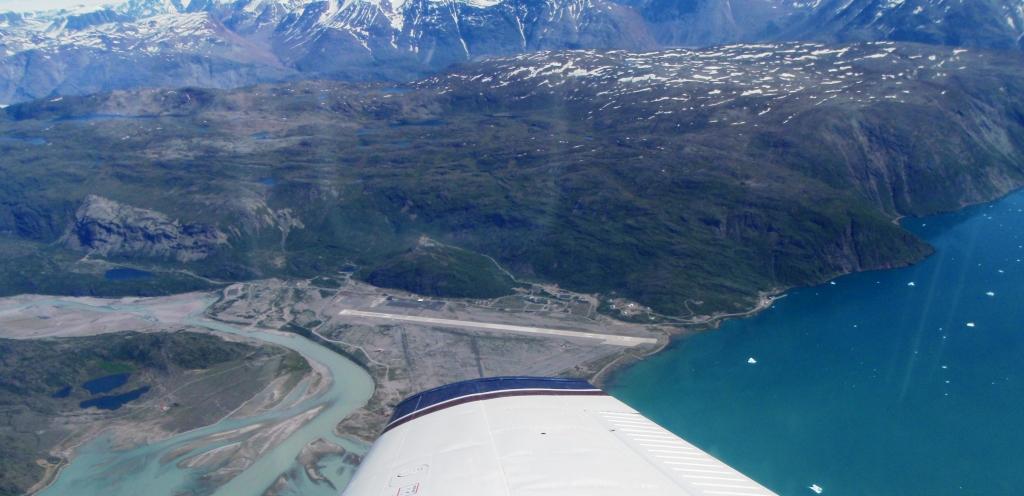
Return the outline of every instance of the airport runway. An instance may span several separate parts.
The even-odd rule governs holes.
[[[580,338],[600,341],[604,344],[627,347],[657,343],[657,339],[651,338],[613,335],[588,332],[521,326],[504,324],[456,320],[407,315],[360,311],[347,309],[339,311],[339,315],[413,322],[424,324],[513,332],[517,333],[549,335],[570,338]]]

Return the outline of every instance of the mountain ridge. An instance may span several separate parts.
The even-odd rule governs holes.
[[[1019,0],[983,0],[954,4],[933,0],[729,0],[236,0],[130,0],[123,3],[89,9],[0,14],[0,103],[6,104],[38,98],[131,88],[199,86],[225,88],[302,78],[408,81],[431,74],[452,65],[482,58],[545,50],[580,49],[650,50],[672,47],[797,40],[834,42],[905,41],[1003,50],[1020,48],[1024,30],[1024,3]]]

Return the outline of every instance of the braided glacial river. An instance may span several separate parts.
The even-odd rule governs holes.
[[[1024,439],[1024,191],[994,203],[925,219],[908,219],[902,224],[936,247],[936,254],[912,268],[850,275],[819,287],[795,290],[766,311],[750,319],[729,321],[719,330],[678,339],[668,349],[621,372],[612,381],[610,392],[660,423],[784,496],[813,494],[822,487],[825,495],[896,495],[931,496],[1019,494],[1024,481],[1021,465]],[[341,356],[302,337],[258,329],[242,329],[203,318],[200,311],[179,322],[218,333],[242,336],[289,348],[327,368],[333,381],[327,391],[292,406],[249,418],[226,420],[155,443],[117,451],[102,437],[83,445],[44,496],[101,496],[208,494],[199,483],[203,472],[179,466],[180,460],[221,447],[212,441],[181,454],[184,447],[218,433],[289,418],[322,406],[319,414],[217,491],[217,495],[260,495],[286,471],[300,474],[281,494],[335,495],[350,475],[338,461],[324,460],[322,470],[335,487],[312,483],[297,469],[296,456],[309,442],[321,438],[358,450],[332,433],[336,423],[368,400],[374,388],[371,379],[360,367]],[[91,305],[55,298],[49,304],[107,312],[123,312],[158,321],[144,306],[116,303]]]
[[[319,407],[319,413],[281,442],[264,453],[249,467],[213,493],[217,495],[262,495],[282,474],[294,470],[298,475],[278,494],[336,495],[351,475],[343,466],[340,459],[326,459],[321,464],[321,471],[334,486],[311,483],[297,463],[296,457],[307,444],[321,438],[359,453],[366,448],[334,434],[334,427],[343,418],[366,403],[373,391],[373,381],[362,368],[344,357],[307,339],[295,335],[253,328],[241,329],[192,314],[182,323],[216,333],[229,334],[257,340],[291,349],[313,362],[321,364],[330,373],[331,385],[324,391],[293,405],[245,418],[231,418],[154,443],[123,450],[113,450],[109,437],[102,436],[83,445],[54,482],[40,494],[46,496],[154,496],[205,493],[199,481],[203,471],[178,466],[180,460],[223,447],[228,441],[198,443],[200,447],[182,449],[215,434],[290,418]],[[154,320],[145,307],[128,304],[91,305],[56,299],[47,303],[62,307],[73,307],[92,311],[129,313]]]

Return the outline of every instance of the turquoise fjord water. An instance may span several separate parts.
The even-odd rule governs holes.
[[[796,290],[753,319],[726,322],[721,329],[679,339],[664,352],[621,372],[613,381],[610,391],[625,402],[782,495],[811,495],[810,484],[822,486],[825,495],[1021,495],[1024,477],[1024,261],[1024,192],[991,204],[973,207],[953,214],[908,220],[903,224],[937,247],[936,255],[910,268],[852,275],[819,287]]]

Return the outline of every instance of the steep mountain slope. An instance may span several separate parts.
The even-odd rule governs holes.
[[[633,299],[668,314],[730,312],[749,307],[760,292],[821,281],[840,273],[906,264],[926,254],[929,248],[891,222],[896,216],[931,213],[998,196],[1024,183],[1024,75],[1010,57],[958,49],[884,43],[843,46],[798,43],[636,53],[584,51],[550,52],[473,63],[411,85],[388,86],[306,82],[231,91],[157,90],[38,101],[9,107],[0,126],[0,220],[3,291],[110,293],[180,289],[182,285],[271,276],[313,276],[345,270],[395,286],[441,294],[454,289],[436,284],[446,270],[468,276],[490,256],[520,279],[546,280],[574,289]],[[162,232],[223,233],[226,239],[202,234],[202,258],[179,256],[172,247],[195,249],[194,241],[104,251],[55,241],[80,238],[78,214],[96,191],[142,218],[161,219]],[[155,272],[150,281],[106,281],[101,274],[112,264],[126,264]]]
[[[280,64],[271,52],[257,43],[236,35],[208,13],[163,12],[136,18],[126,6],[126,11],[103,10],[78,14],[62,12],[43,14],[0,14],[0,98],[0,102],[23,101],[58,94],[79,94],[145,86],[168,86],[197,85],[213,87],[233,87],[257,81],[282,80],[295,72]]]
[[[298,15],[289,16],[277,29],[277,38],[287,40],[277,45],[283,58],[300,69],[360,76],[368,65],[388,75],[400,75],[402,70],[408,73],[421,73],[487,55],[503,55],[543,49],[559,49],[579,47],[639,49],[653,47],[639,18],[631,11],[606,0],[565,0],[459,1],[409,0],[404,2],[381,2],[353,1],[337,6],[327,3],[311,4]]]
[[[669,47],[688,46],[702,46],[741,41],[766,41],[775,39],[783,28],[798,20],[802,20],[808,11],[812,10],[813,4],[795,0],[625,0],[623,1],[642,15],[651,34],[661,46]]]
[[[263,81],[276,81],[296,76],[299,72],[342,79],[406,79],[480,56],[513,54],[525,51],[582,47],[640,49],[655,46],[638,14],[609,0],[406,0],[402,1],[352,0],[347,1],[265,0],[172,2],[168,0],[133,0],[114,8],[80,12],[58,11],[0,15],[0,104],[60,94],[81,94],[105,90],[148,86],[173,87],[192,85],[225,88]]]

